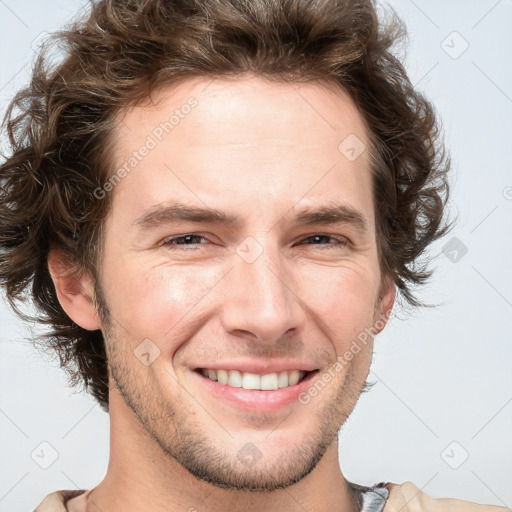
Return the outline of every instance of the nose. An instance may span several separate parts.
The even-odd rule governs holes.
[[[233,269],[228,273],[224,286],[225,298],[222,309],[221,320],[226,332],[238,336],[271,344],[291,334],[300,335],[304,324],[305,314],[302,301],[294,284],[295,279],[287,263],[280,258],[276,251],[262,245],[263,251],[254,261],[249,262],[235,254],[233,260]]]

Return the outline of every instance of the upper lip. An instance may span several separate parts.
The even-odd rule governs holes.
[[[216,370],[238,370],[242,372],[246,372],[265,375],[266,374],[275,373],[283,371],[301,370],[308,372],[318,369],[314,364],[297,361],[284,360],[282,361],[274,361],[266,363],[253,360],[237,361],[231,360],[220,362],[199,364],[191,369],[195,370],[202,369],[202,368]]]

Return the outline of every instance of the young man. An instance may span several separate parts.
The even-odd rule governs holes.
[[[412,266],[428,245],[448,230],[444,220],[448,170],[431,105],[413,89],[400,63],[387,51],[396,37],[393,24],[380,28],[372,3],[359,1],[109,0],[94,3],[91,15],[59,37],[68,54],[56,68],[47,67],[43,52],[29,87],[15,98],[7,115],[12,154],[1,167],[0,277],[13,306],[29,284],[34,300],[53,330],[48,339],[75,380],[80,378],[111,417],[111,454],[106,478],[91,490],[53,492],[36,510],[42,512],[225,510],[265,511],[473,511],[506,509],[450,499],[431,499],[411,483],[380,483],[368,489],[346,480],[339,467],[337,434],[363,392],[371,361],[373,337],[384,328],[393,308],[397,289],[411,305],[419,305],[409,287],[423,282],[430,273]]]

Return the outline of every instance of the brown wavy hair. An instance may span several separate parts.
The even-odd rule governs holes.
[[[411,289],[427,280],[432,272],[421,259],[430,243],[449,231],[444,215],[448,192],[447,175],[450,165],[440,134],[440,127],[434,107],[413,87],[399,59],[394,54],[395,44],[402,42],[407,33],[397,14],[391,9],[379,16],[372,0],[103,0],[91,3],[87,12],[46,41],[34,62],[29,85],[17,93],[7,109],[2,127],[8,132],[9,146],[0,169],[0,280],[10,304],[21,317],[51,327],[39,340],[39,345],[56,352],[73,385],[80,383],[108,410],[108,371],[102,330],[88,331],[75,324],[65,313],[58,300],[47,262],[50,249],[61,248],[76,272],[88,272],[97,286],[101,259],[104,221],[111,206],[111,193],[99,201],[93,192],[107,181],[116,166],[110,157],[117,117],[126,108],[146,101],[152,92],[192,76],[235,77],[248,71],[277,82],[330,81],[348,92],[369,127],[379,259],[383,275],[392,278],[404,301],[410,306],[423,306]],[[37,315],[29,316],[17,307],[28,298],[35,304]]]

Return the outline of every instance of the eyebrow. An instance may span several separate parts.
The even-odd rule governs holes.
[[[199,223],[207,223],[222,224],[231,227],[239,227],[243,225],[242,219],[236,215],[227,213],[216,209],[189,205],[176,201],[155,206],[134,221],[133,224],[140,230],[147,230],[178,221],[185,221]],[[306,207],[298,211],[293,219],[294,223],[299,226],[345,224],[351,225],[363,234],[368,233],[368,226],[363,214],[356,209],[347,205],[329,205],[316,208]]]

